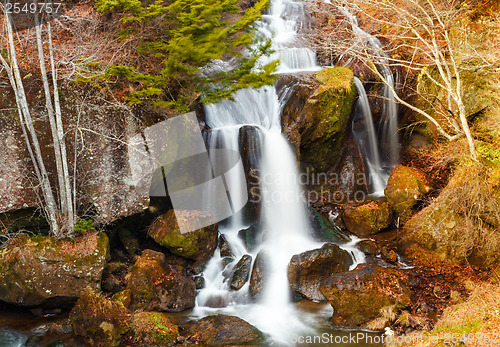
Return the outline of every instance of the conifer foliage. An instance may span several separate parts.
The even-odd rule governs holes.
[[[157,62],[155,69],[146,69],[135,66],[109,66],[103,78],[108,79],[123,77],[135,83],[137,87],[128,94],[127,99],[133,104],[141,103],[147,99],[151,100],[154,106],[185,109],[199,96],[207,103],[230,97],[236,90],[249,87],[257,88],[275,81],[273,73],[277,65],[276,61],[264,64],[260,58],[271,53],[270,42],[259,39],[254,30],[255,23],[268,5],[269,0],[260,0],[242,14],[237,0],[173,0],[168,1],[112,0],[96,0],[97,9],[103,14],[116,12],[124,26],[124,34],[139,37],[140,44],[136,47],[146,59]]]

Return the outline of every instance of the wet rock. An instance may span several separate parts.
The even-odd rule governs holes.
[[[260,190],[260,185],[261,153],[262,149],[261,146],[262,142],[260,129],[254,126],[244,126],[239,129],[239,148],[247,185],[248,202],[247,203],[241,212],[244,223],[251,223],[258,219],[261,207]]]
[[[313,231],[313,235],[317,240],[327,242],[345,242],[350,241],[348,237],[342,233],[341,229],[335,225],[332,225],[328,219],[313,208],[309,206],[309,218]]]
[[[205,280],[203,276],[197,276],[193,278],[195,279],[194,280],[195,284],[197,290],[205,288]]]
[[[320,71],[316,74],[314,79],[301,78],[301,82],[293,87],[294,97],[289,99],[284,108],[283,115],[284,132],[298,132],[300,136],[300,150],[301,166],[314,168],[318,172],[322,172],[326,169],[334,166],[338,161],[345,136],[347,132],[348,123],[356,94],[356,90],[352,71],[341,66]]]
[[[257,255],[254,263],[250,279],[250,283],[249,292],[252,298],[259,298],[261,295],[264,287],[268,280],[269,275],[267,265],[265,265],[269,263],[269,254],[265,250],[261,250]]]
[[[150,250],[144,250],[142,255],[131,268],[130,272],[127,276],[127,288],[131,293],[131,308],[135,310],[139,309],[153,311],[151,310],[160,311],[177,312],[194,307],[196,291],[194,281],[186,276],[184,268],[168,264],[163,253]]]
[[[246,248],[250,251],[254,249],[262,240],[262,234],[258,225],[254,224],[249,227],[245,229],[243,229],[238,232],[238,236],[244,241]]]
[[[83,338],[85,342],[92,346],[118,346],[121,342],[122,337],[129,329],[132,319],[131,313],[120,303],[116,301],[104,298],[102,295],[90,291],[84,293],[79,299],[69,315],[73,330],[75,334]]]
[[[56,240],[52,237],[44,236],[30,237],[26,235],[22,235],[11,240],[0,252],[0,300],[13,304],[24,306],[33,306],[42,305],[55,307],[76,301],[84,289],[88,287],[98,290],[100,289],[102,273],[109,253],[107,236],[103,233],[90,232],[73,240]]]
[[[390,207],[386,202],[378,201],[371,201],[355,207],[347,206],[342,213],[342,219],[347,229],[358,236],[364,237],[372,235],[377,233],[383,229],[387,228],[390,224],[392,219],[392,215]]]
[[[365,327],[368,322],[372,321],[378,317],[382,308],[395,305],[398,310],[405,307],[410,304],[410,289],[407,284],[408,280],[406,273],[400,270],[364,264],[357,267],[355,270],[343,273],[335,274],[326,279],[320,286],[320,291],[333,307],[334,311],[332,321],[334,325],[353,328]]]
[[[347,251],[341,249],[335,244],[327,243],[319,249],[312,250],[293,256],[288,267],[288,277],[291,290],[310,300],[317,301],[326,300],[319,289],[320,283],[328,276],[332,274],[347,271],[352,263],[351,257]]]
[[[169,346],[175,344],[176,340],[179,335],[178,327],[170,322],[166,315],[164,313],[156,312],[141,312],[133,315],[131,325],[130,338],[133,343],[143,346]]]
[[[233,255],[228,243],[224,235],[220,235],[219,238],[219,245],[220,255],[222,258],[227,257],[232,257]]]
[[[139,242],[128,229],[124,228],[120,228],[118,231],[118,237],[128,254],[133,255],[137,253],[140,249]]]
[[[366,254],[375,256],[379,255],[382,247],[383,246],[372,240],[362,240],[356,244],[359,250]]]
[[[216,316],[209,316],[202,319],[197,322],[190,328],[190,333],[199,335],[204,343],[209,346],[245,345],[261,345],[264,341],[264,334],[256,328],[245,321],[237,317],[224,315],[218,315]]]
[[[393,171],[388,180],[387,186],[384,192],[389,204],[393,209],[397,217],[402,224],[409,220],[412,215],[417,204],[430,192],[432,188],[425,174],[420,169],[398,165]]]
[[[248,280],[250,276],[251,267],[252,261],[252,257],[245,253],[235,266],[233,272],[230,284],[231,289],[236,290],[241,289]]]
[[[202,262],[209,259],[212,255],[217,246],[218,238],[218,226],[212,213],[201,211],[175,211],[171,210],[156,219],[148,230],[148,235],[154,239],[159,244],[167,248],[171,252],[176,255]],[[176,218],[190,221],[192,220],[195,226],[199,222],[210,223],[209,226],[186,233],[181,233],[178,226]]]

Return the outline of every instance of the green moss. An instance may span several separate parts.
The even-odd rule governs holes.
[[[158,312],[142,312],[134,315],[131,332],[132,338],[134,342],[144,344],[150,346],[156,346],[170,344],[174,344],[179,334],[178,327],[171,323],[165,315],[165,314]]]
[[[80,234],[84,234],[90,231],[96,230],[94,228],[94,221],[91,219],[86,219],[78,218],[75,223],[74,229],[75,233]]]
[[[495,165],[499,165],[500,167],[500,150],[497,145],[492,143],[487,143],[481,141],[477,143],[477,148],[478,152],[484,160],[489,162]]]
[[[301,159],[313,167],[319,170],[323,170],[334,165],[337,161],[342,147],[349,119],[356,95],[356,90],[352,71],[346,68],[340,67],[330,69],[326,69],[317,73],[316,78],[321,84],[308,99],[304,108],[306,128],[301,135]]]

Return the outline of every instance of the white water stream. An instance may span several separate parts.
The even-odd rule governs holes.
[[[312,320],[300,316],[291,301],[287,272],[288,263],[293,255],[312,249],[319,248],[323,244],[312,241],[305,202],[301,198],[301,188],[297,183],[298,170],[295,155],[287,141],[281,133],[281,106],[274,87],[265,87],[258,90],[249,89],[237,91],[233,100],[206,106],[206,123],[212,129],[208,146],[212,148],[223,143],[223,147],[239,152],[238,139],[241,127],[250,125],[258,128],[261,147],[260,185],[262,242],[253,250],[247,250],[237,232],[245,228],[241,216],[235,215],[221,230],[236,260],[225,268],[224,262],[218,253],[210,260],[204,272],[205,286],[197,295],[197,304],[192,315],[201,316],[217,313],[231,314],[239,316],[269,335],[274,345],[290,345],[295,334],[312,332],[306,321]],[[274,0],[268,14],[264,15],[259,28],[260,33],[272,40],[275,53],[270,59],[280,58],[279,73],[306,71],[317,71],[321,69],[317,64],[315,53],[299,42],[299,31],[308,24],[302,1]],[[244,254],[251,254],[253,261],[260,250],[266,250],[269,257],[265,265],[269,275],[260,298],[257,302],[250,302],[248,282],[238,291],[230,291],[227,273]]]

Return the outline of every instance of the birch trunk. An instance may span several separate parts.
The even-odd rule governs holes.
[[[40,174],[40,184],[45,203],[43,207],[46,213],[49,223],[51,231],[55,236],[59,236],[60,230],[57,215],[57,206],[42,155],[40,146],[36,132],[34,128],[22,80],[20,73],[15,50],[13,32],[10,14],[5,13],[5,24],[7,31],[7,38],[10,64],[15,83],[12,87],[17,91],[18,97],[18,105],[21,109],[22,119],[31,138],[31,147],[32,145],[35,160],[34,163],[38,167]],[[26,144],[30,145],[29,140]]]

